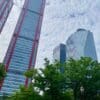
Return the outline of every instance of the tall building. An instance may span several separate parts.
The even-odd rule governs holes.
[[[64,63],[66,60],[66,45],[61,43],[62,44],[60,44],[56,47],[54,48],[53,52],[53,56],[54,60],[60,61],[60,63]]]
[[[95,46],[93,35],[90,31],[83,29],[78,29],[76,32],[69,37],[66,43],[66,47],[67,57],[70,58],[79,59],[81,57],[90,57],[95,60],[97,60],[97,58]]]
[[[5,23],[10,12],[13,5],[13,0],[0,0],[0,34]]]
[[[0,94],[2,95],[3,94],[8,95],[13,93],[11,92],[18,90],[18,89],[21,84],[25,84],[25,86],[27,86],[29,82],[29,80],[23,76],[23,73],[27,70],[31,68],[33,66],[34,68],[35,64],[36,57],[38,46],[39,40],[41,27],[43,16],[44,9],[45,5],[45,0],[24,0],[24,3],[22,9],[21,7],[20,17],[19,15],[18,20],[15,28],[13,34],[11,33],[12,34],[8,37],[12,37],[11,38],[8,48],[5,47],[4,50],[5,48],[4,52],[6,52],[5,58],[4,58],[3,62],[6,66],[7,74],[7,76],[2,82]],[[5,0],[8,1],[10,0]]]

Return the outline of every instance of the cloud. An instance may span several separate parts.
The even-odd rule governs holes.
[[[99,30],[100,24],[100,5],[100,0],[95,0],[95,2],[92,1],[94,0],[47,0],[46,5],[44,17],[42,29],[41,34],[40,42],[38,52],[36,67],[39,66],[43,65],[43,59],[46,57],[50,59],[52,62],[52,55],[54,47],[58,45],[61,42],[65,42],[69,35],[76,31],[76,29],[81,28],[79,27],[87,29],[93,32],[94,38],[95,40],[97,53],[99,61],[100,61],[100,42],[100,28]]]

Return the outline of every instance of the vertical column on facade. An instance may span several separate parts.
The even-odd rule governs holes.
[[[5,57],[4,62],[7,73],[8,73],[8,68],[9,68],[12,57],[16,43],[19,33],[21,26],[22,22],[23,22],[26,11],[27,10],[23,9],[20,15],[20,17],[16,26],[14,33],[12,37],[11,42],[9,46],[8,50]],[[2,89],[4,82],[5,79],[1,82],[0,89],[2,92]],[[27,7],[28,3],[29,0],[26,0],[24,4],[25,7]],[[19,28],[18,29],[18,27],[19,27]],[[6,91],[5,90],[5,92],[6,92]]]
[[[15,31],[12,37],[11,42],[8,49],[7,53],[5,57],[4,62],[6,66],[6,70],[8,70],[9,66],[12,56],[16,43],[17,39],[18,38],[21,27],[22,24],[25,16],[26,11],[27,10],[22,8],[22,13],[21,11],[20,17],[16,26]],[[25,0],[24,7],[27,7],[28,5],[29,0]]]
[[[38,13],[39,17],[37,26],[34,39],[33,40],[34,42],[32,48],[32,52],[30,57],[28,69],[30,69],[30,68],[35,66],[36,59],[38,47],[40,35],[41,27],[43,19],[43,16],[45,5],[46,0],[42,0],[41,9],[40,7],[40,12]],[[27,79],[26,77],[25,86],[27,87],[29,83],[28,77]],[[34,13],[36,13],[35,11]]]
[[[1,32],[3,27],[5,23],[10,12],[13,5],[13,0],[1,0],[0,5],[0,34]]]

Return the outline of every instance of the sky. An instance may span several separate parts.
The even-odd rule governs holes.
[[[100,62],[100,0],[95,0],[93,3],[93,0],[47,0],[45,10],[43,23],[42,27],[40,40],[38,52],[37,57],[36,67],[40,67],[43,66],[44,61],[43,59],[47,57],[48,59],[52,61],[53,59],[53,50],[55,47],[56,46],[60,44],[58,43],[65,43],[68,37],[73,33],[79,28],[83,28],[91,31],[93,34],[95,42],[98,59]]]
[[[37,57],[36,63],[36,67],[42,67],[44,62],[44,58],[47,58],[52,61],[53,59],[52,54],[53,56],[53,49],[60,43],[65,43],[68,37],[73,33],[79,28],[83,28],[91,31],[93,34],[95,42],[98,59],[100,62],[100,0],[95,0],[93,3],[93,0],[46,0],[46,4],[43,21],[41,32],[40,40]],[[14,12],[10,14],[3,30],[3,34],[0,34],[0,36],[1,37],[1,35],[6,35],[6,36],[7,37],[3,36],[5,39],[5,42],[3,38],[3,40],[3,42],[0,42],[0,49],[1,48],[5,48],[1,50],[0,51],[0,55],[4,50],[6,53],[7,48],[7,44],[9,44],[7,38],[8,37],[7,34],[5,33],[9,33],[12,29],[12,34],[14,30],[14,25],[16,25],[16,23],[15,22],[19,19],[17,19],[20,14],[21,8],[23,6],[24,0],[14,0],[14,6],[12,12]],[[2,38],[1,39],[0,41],[2,40]],[[4,45],[5,43],[5,47]],[[0,57],[1,59],[1,56]]]

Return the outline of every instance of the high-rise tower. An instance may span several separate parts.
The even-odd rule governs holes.
[[[41,27],[43,16],[44,9],[45,5],[45,0],[24,0],[24,4],[21,10],[21,12],[16,25],[15,30],[12,35],[13,36],[9,36],[12,37],[10,41],[9,48],[8,46],[7,53],[5,49],[6,55],[4,61],[3,61],[6,66],[7,73],[7,77],[4,80],[1,86],[1,90],[0,93],[3,94],[9,95],[10,94],[14,91],[18,89],[21,84],[25,84],[27,86],[29,81],[28,80],[28,79],[23,76],[23,74],[26,70],[31,68],[33,66],[34,68],[35,64],[36,57],[38,46],[39,40]]]
[[[62,43],[60,44],[54,48],[53,52],[53,56],[54,60],[56,60],[60,62],[62,64],[61,67],[60,71],[63,72],[64,72],[64,68],[63,65],[66,61],[66,45]]]
[[[60,62],[60,63],[64,63],[66,60],[66,45],[61,43],[61,44],[58,45],[58,46],[54,48],[53,52],[53,56],[54,60],[56,60]]]
[[[11,9],[13,5],[13,0],[0,0],[0,34],[1,32],[3,27],[6,21]]]
[[[94,60],[97,60],[97,58],[95,46],[93,35],[91,32],[84,29],[78,29],[76,32],[69,37],[66,43],[66,46],[67,58],[71,58],[78,59],[81,57],[90,57]]]

